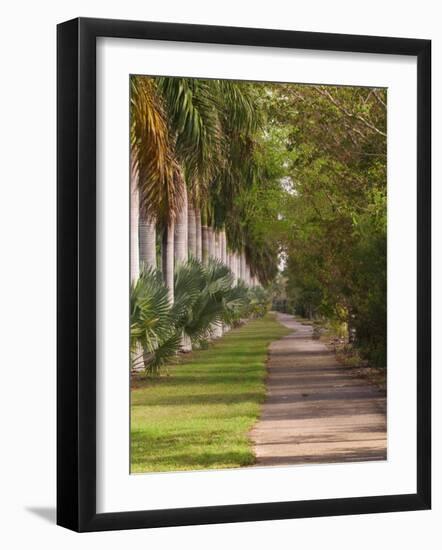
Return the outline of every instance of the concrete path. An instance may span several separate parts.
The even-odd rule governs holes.
[[[384,393],[361,378],[350,374],[350,370],[337,362],[333,354],[322,342],[312,339],[312,328],[301,324],[289,315],[277,313],[277,320],[295,332],[271,344],[269,352],[267,386],[267,396],[260,419],[250,433],[257,459],[257,466],[283,465],[309,463],[351,462],[386,459],[386,399]]]

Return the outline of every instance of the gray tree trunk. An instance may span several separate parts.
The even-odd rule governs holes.
[[[156,256],[156,223],[140,213],[139,222],[139,242],[140,264],[140,268],[149,267],[156,269],[157,265]],[[150,354],[147,349],[144,349],[143,359],[146,370],[149,365],[148,359]]]
[[[208,232],[207,230],[208,236],[208,254],[209,258],[214,258],[215,256],[215,237],[213,229],[210,227],[208,227]]]
[[[249,287],[251,283],[251,278],[249,264],[248,266],[247,261],[245,266],[246,268],[246,282]]]
[[[185,263],[188,259],[188,206],[187,191],[184,186],[184,198],[183,205],[180,211],[178,212],[175,224],[175,229],[174,236],[175,240],[174,245],[174,255],[175,265]],[[183,333],[181,339],[181,351],[191,351],[191,342],[188,336]]]
[[[196,258],[201,261],[202,261],[202,232],[201,217],[201,213],[199,208],[195,208],[195,215],[196,237]]]
[[[215,258],[220,259],[221,259],[221,236],[219,231],[215,231],[215,253],[214,251]]]
[[[194,258],[197,258],[197,236],[196,219],[195,210],[192,206],[188,206],[188,254]]]
[[[201,258],[203,264],[207,264],[208,263],[209,253],[209,229],[206,225],[201,227],[202,237]]]
[[[174,301],[174,222],[172,221],[164,231],[162,251],[163,273],[164,283],[168,289],[169,301],[172,305]]]
[[[218,260],[222,259],[221,258],[221,232],[213,230],[214,253],[214,257]],[[222,337],[223,333],[223,324],[219,322],[212,325],[212,334],[214,338],[218,338]]]
[[[139,277],[139,201],[138,178],[138,170],[134,159],[134,155],[132,153],[131,166],[131,174],[130,185],[131,189],[130,200],[130,274],[131,282],[135,282]]]
[[[154,221],[148,219],[140,214],[139,225],[139,239],[140,261],[141,266],[156,268],[157,267],[156,252],[156,225]]]
[[[223,263],[227,265],[227,257],[226,238],[226,234],[224,229],[220,232],[221,242],[221,259]]]
[[[244,252],[241,252],[240,257],[240,273],[239,275],[243,282],[246,283],[245,272],[245,259]]]
[[[216,248],[216,233],[214,229],[212,229],[211,239],[212,241],[212,246],[211,244],[212,250],[212,254],[213,258],[215,258],[217,257]]]
[[[238,281],[237,266],[237,256],[236,252],[232,252],[231,261],[231,270],[234,278],[234,282],[236,285]]]
[[[188,215],[187,192],[184,186],[184,198],[182,207],[176,216],[175,227],[174,257],[176,264],[186,262],[188,258]]]

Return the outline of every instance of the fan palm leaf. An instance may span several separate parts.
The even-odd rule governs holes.
[[[170,307],[167,288],[163,284],[161,274],[152,268],[145,268],[141,273],[139,279],[131,285],[130,302],[130,344],[133,367],[144,363],[146,371],[153,371],[170,359],[175,355],[179,345],[179,337],[176,333],[174,318]]]

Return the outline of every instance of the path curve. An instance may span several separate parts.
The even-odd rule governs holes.
[[[267,395],[260,418],[250,433],[258,466],[385,460],[387,452],[386,423],[386,400],[385,393],[361,378],[351,374],[349,369],[339,364],[334,355],[322,342],[312,339],[312,327],[301,324],[290,315],[277,313],[277,321],[295,332],[271,344],[269,350],[267,385]]]

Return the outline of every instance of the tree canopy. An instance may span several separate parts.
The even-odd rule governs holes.
[[[160,223],[167,223],[181,208],[184,186],[193,205],[200,210],[205,224],[225,232],[229,250],[244,253],[251,274],[266,288],[282,287],[291,309],[301,315],[336,320],[346,323],[351,339],[374,365],[386,365],[387,172],[387,93],[385,89],[318,85],[257,83],[181,78],[159,78],[133,77],[132,142],[139,168],[142,207]]]

